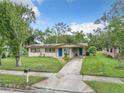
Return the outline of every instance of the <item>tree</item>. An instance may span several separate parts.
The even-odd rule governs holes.
[[[60,22],[56,24],[55,23],[55,27],[54,25],[53,28],[51,30],[52,36],[53,34],[56,38],[56,43],[58,43],[58,40],[61,35],[64,35],[70,32],[71,32],[71,28],[66,24],[62,23],[64,22]]]
[[[0,33],[0,65],[2,65],[2,57],[4,50],[5,43],[2,35]]]
[[[44,30],[45,38],[45,39],[50,36],[52,35],[52,31],[51,28],[47,27],[49,28],[46,28],[45,32]]]
[[[33,31],[34,31],[31,27],[29,30],[29,35],[28,33],[29,37],[25,40],[25,46],[30,45],[36,43],[35,41],[35,37]]]
[[[53,32],[55,31],[57,31],[52,28],[47,28],[44,33],[45,37],[44,35],[45,39],[44,37],[44,43],[50,43],[48,44],[53,43],[79,43],[86,42],[86,38],[84,33],[82,32],[84,31],[71,32],[71,29],[67,27],[69,26],[67,26],[63,27],[65,26],[61,26],[60,28],[64,30],[59,31],[58,29],[59,33],[57,32]],[[67,29],[69,30],[65,30],[65,28]],[[57,28],[59,28],[58,26]]]
[[[6,8],[7,6],[5,1],[1,1],[0,4],[0,65],[2,65],[2,57],[4,50],[5,46],[7,43],[8,31],[9,33],[11,29],[7,29],[11,27],[11,26],[7,24],[10,23],[10,17],[9,16]]]
[[[116,1],[113,5],[110,11],[109,10],[110,14],[110,17],[108,17],[112,20],[110,20],[110,24],[109,24],[108,28],[110,31],[110,33],[111,37],[110,35],[111,39],[115,42],[112,43],[112,46],[116,47],[117,49],[117,46],[120,50],[120,52],[117,57],[118,61],[119,67],[122,67],[122,64],[120,64],[122,59],[124,59],[124,37],[123,39],[124,35],[124,20],[123,22],[124,16],[124,1],[122,0],[116,0]]]
[[[101,49],[105,47],[106,36],[106,32],[100,29],[101,28],[96,28],[98,29],[94,30],[94,33],[91,33],[87,34],[88,39],[89,37],[89,43],[88,41],[89,46],[94,46],[98,49],[96,50],[103,50]]]
[[[36,30],[31,29],[30,31],[29,29],[29,37],[26,39],[25,44],[26,45],[28,45],[40,43],[45,43],[45,36],[46,38],[45,32],[40,31],[39,29],[34,29]]]
[[[79,43],[83,43],[85,40],[85,33],[84,35],[83,31],[76,31],[78,32],[73,32],[73,33],[75,37],[76,42]]]
[[[39,43],[43,43],[45,39],[45,33],[37,29],[36,29],[33,34],[35,39],[35,42]]]
[[[96,40],[96,42],[103,38],[102,43],[103,41],[103,45],[101,44],[103,47],[103,48],[106,47],[117,47],[118,43],[119,40],[116,38],[121,38],[119,37],[121,36],[117,37],[117,32],[115,35],[116,30],[115,32],[114,29],[115,31],[115,27],[117,31],[118,29],[119,33],[120,31],[119,29],[121,28],[122,29],[122,23],[124,16],[124,1],[122,0],[116,0],[115,4],[114,2],[112,6],[112,7],[109,11],[105,12],[103,16],[94,22],[97,24],[104,24],[105,27],[104,28],[101,32],[103,33],[100,35],[99,34],[100,38]],[[121,23],[121,26],[118,25],[120,25]]]
[[[16,59],[16,66],[20,66],[21,64],[21,56],[22,50],[24,46],[25,41],[28,37],[29,33],[29,25],[32,21],[33,23],[35,19],[35,15],[33,11],[31,10],[33,9],[28,8],[28,6],[17,5],[10,2],[8,0],[3,6],[5,5],[6,6],[5,9],[6,13],[5,11],[6,14],[5,19],[9,19],[9,21],[7,25],[8,27],[9,25],[9,31],[8,36],[9,34],[8,38],[9,36],[9,45],[13,55]]]
[[[121,67],[123,67],[122,61],[124,58],[124,37],[123,39],[124,35],[124,1],[122,0],[116,0],[116,1],[113,5],[111,11],[110,9],[111,16],[110,14],[111,18],[110,24],[108,28],[111,30],[111,35],[112,33],[115,38],[116,36],[116,40],[114,40],[114,45],[119,48],[120,51],[117,56],[118,61],[118,65],[119,69]]]
[[[95,22],[98,23],[106,23],[109,25],[105,25],[105,28],[103,34],[104,32],[104,43],[103,41],[104,47],[111,48],[111,47],[115,48],[119,48],[120,50],[120,51],[117,57],[118,59],[119,66],[120,66],[120,62],[124,57],[124,37],[123,39],[124,35],[124,0],[116,0],[113,4],[111,9],[107,12],[99,19]],[[99,41],[100,39],[99,40],[97,39],[96,41]],[[102,35],[99,36],[102,37]]]

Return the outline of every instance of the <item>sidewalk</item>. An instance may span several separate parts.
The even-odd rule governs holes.
[[[84,81],[97,81],[104,82],[113,83],[124,84],[124,78],[122,78],[110,77],[96,76],[94,76],[84,75],[83,78]]]
[[[46,77],[50,77],[56,74],[57,73],[51,73],[37,72],[29,72],[29,75],[32,76]],[[0,74],[5,74],[18,75],[27,75],[22,71],[18,71],[4,70],[0,70]]]
[[[14,91],[6,90],[0,90],[0,93],[25,93],[23,92]]]

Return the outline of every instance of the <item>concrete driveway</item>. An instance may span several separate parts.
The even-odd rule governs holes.
[[[93,90],[87,85],[82,81],[82,76],[80,75],[80,71],[82,63],[82,59],[78,58],[75,58],[73,59],[68,63],[55,75],[51,77],[46,80],[45,80],[33,85],[33,87],[41,89],[41,88],[43,89],[55,91],[62,91],[60,92],[55,92],[57,93],[61,93],[65,92],[72,93],[94,93],[94,90]],[[51,93],[53,92],[49,92],[47,93]]]

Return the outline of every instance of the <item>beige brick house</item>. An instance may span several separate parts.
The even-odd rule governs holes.
[[[86,49],[88,45],[87,43],[79,43],[77,44],[35,44],[28,46],[28,56],[31,56],[29,57],[34,56],[44,56],[58,58],[62,58],[66,55],[64,54],[69,55],[67,56],[71,58],[76,57],[84,57],[82,56],[86,54]]]

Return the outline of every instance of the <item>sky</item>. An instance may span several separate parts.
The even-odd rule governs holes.
[[[73,31],[78,31],[82,30],[86,33],[88,33],[92,31],[92,30],[97,28],[98,27],[102,27],[102,25],[100,24],[98,25],[94,24],[94,21],[101,17],[104,13],[106,11],[110,9],[112,4],[115,0],[10,0],[17,3],[22,3],[24,5],[29,5],[29,7],[32,7],[34,12],[35,12],[36,16],[36,22],[31,25],[34,29],[39,29],[43,31],[48,27],[52,27],[55,24],[59,22],[63,22],[67,24],[71,27]]]

